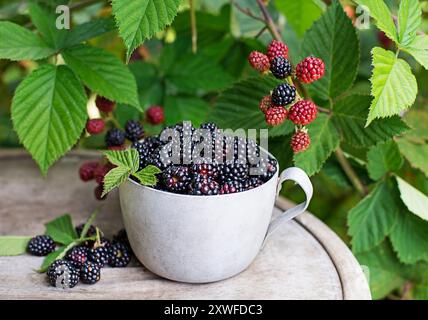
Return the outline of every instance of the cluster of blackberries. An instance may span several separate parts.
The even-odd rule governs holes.
[[[114,236],[112,241],[102,236],[96,241],[88,241],[72,248],[67,252],[64,258],[54,261],[49,267],[47,271],[48,281],[52,286],[66,288],[72,288],[80,281],[86,284],[94,284],[100,280],[101,276],[101,269],[107,265],[111,267],[126,267],[129,263],[133,254],[125,231],[123,228]],[[46,235],[39,235],[30,240],[27,248],[29,253],[38,256],[45,256],[55,250],[55,244],[52,238]],[[97,234],[96,227],[91,226],[87,233],[88,238]],[[76,229],[78,236],[82,233],[83,225],[79,225]]]
[[[217,195],[241,192],[258,187],[273,177],[277,171],[277,161],[264,152],[254,141],[234,136],[224,135],[214,123],[206,123],[200,126],[200,132],[189,123],[185,122],[164,129],[160,135],[147,138],[132,145],[139,153],[140,159],[140,170],[149,165],[153,165],[163,170],[158,176],[158,183],[155,188],[161,190],[180,194],[199,195]]]
[[[315,120],[318,110],[317,106],[311,101],[307,100],[302,100],[299,96],[296,103],[297,90],[290,80],[285,83],[280,84],[272,91],[270,95],[264,97],[260,102],[259,107],[265,116],[265,120],[268,125],[276,126],[282,124],[288,117],[296,126],[296,132],[291,140],[292,150],[296,153],[306,150],[310,144],[310,138],[304,126]],[[249,61],[252,67],[260,72],[265,73],[270,70],[272,75],[278,79],[285,79],[293,75],[292,67],[288,57],[288,49],[286,45],[279,41],[273,40],[268,46],[266,55],[257,51],[250,52]],[[325,64],[321,59],[310,56],[301,61],[296,67],[295,76],[300,82],[308,84],[320,79],[325,74]],[[288,104],[292,107],[287,108]]]

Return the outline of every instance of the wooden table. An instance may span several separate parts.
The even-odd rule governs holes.
[[[126,268],[103,268],[101,282],[92,286],[81,284],[70,290],[64,290],[51,287],[47,284],[45,275],[32,271],[40,266],[42,258],[25,255],[17,257],[0,257],[0,299],[265,299],[371,299],[367,282],[361,268],[347,247],[326,225],[309,213],[305,213],[297,219],[282,226],[270,239],[253,264],[245,271],[233,278],[212,284],[196,285],[178,283],[162,279],[140,266],[137,262]],[[78,169],[81,163],[98,155],[90,152],[74,152],[64,158],[50,170],[47,180],[43,179],[31,158],[22,151],[2,150],[0,156],[0,235],[32,235],[44,233],[44,223],[66,212],[71,213],[76,224],[83,222],[91,212],[102,203],[102,210],[95,223],[109,236],[116,232],[122,225],[117,193],[110,194],[108,200],[101,203],[96,201],[93,196],[94,183],[82,183],[78,177]],[[283,198],[277,202],[274,215],[293,204]]]

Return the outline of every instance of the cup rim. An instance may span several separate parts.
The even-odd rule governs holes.
[[[151,190],[149,191],[175,196],[182,197],[210,199],[215,199],[218,197],[224,198],[228,196],[231,197],[236,196],[257,190],[257,189],[261,188],[271,182],[274,178],[278,179],[279,173],[279,161],[271,153],[267,151],[263,148],[259,146],[260,148],[270,156],[277,161],[277,166],[276,164],[277,169],[275,175],[265,182],[259,186],[245,191],[228,194],[219,195],[206,195],[208,196],[196,195],[182,194],[176,193],[160,190],[147,186],[143,185],[128,177],[127,181],[141,188]]]

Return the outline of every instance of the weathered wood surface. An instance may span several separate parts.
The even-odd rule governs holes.
[[[135,262],[131,267],[121,269],[103,268],[102,279],[98,284],[92,286],[81,284],[71,290],[65,291],[48,286],[45,276],[32,271],[40,265],[42,258],[25,255],[17,257],[0,257],[0,299],[369,299],[370,295],[366,281],[360,267],[344,243],[324,224],[309,213],[305,213],[298,219],[283,225],[270,239],[253,264],[245,271],[236,277],[212,284],[194,285],[173,282],[159,278]],[[33,235],[44,231],[43,223],[65,212],[71,213],[75,222],[83,222],[90,212],[100,205],[93,197],[94,183],[82,183],[77,176],[78,167],[84,161],[94,156],[90,153],[74,153],[60,161],[50,172],[46,180],[42,179],[32,160],[20,151],[0,151],[0,235]],[[102,211],[95,223],[109,236],[122,227],[117,195],[113,192],[108,200],[102,203]],[[275,214],[291,205],[287,200],[280,200],[275,209]]]

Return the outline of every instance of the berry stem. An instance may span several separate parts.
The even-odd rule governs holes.
[[[363,184],[345,156],[341,148],[339,147],[335,152],[337,160],[338,160],[342,168],[348,177],[355,188],[360,194],[360,195],[364,196],[368,194],[368,191],[365,185]]]
[[[254,19],[262,22],[265,23],[265,20],[262,18],[253,14],[251,10],[248,8],[243,8],[234,1],[232,0],[232,2],[237,9],[246,15]]]
[[[262,0],[257,0],[257,2],[263,15],[264,19],[265,20],[263,20],[266,25],[274,38],[279,41],[282,41],[282,38],[276,26],[265,5]]]
[[[191,25],[192,41],[192,51],[195,55],[197,52],[197,42],[198,36],[196,20],[195,4],[194,1],[196,0],[189,0],[190,8]]]
[[[122,127],[118,121],[117,120],[111,112],[106,119],[105,117],[105,121],[108,122],[114,123],[112,124],[117,128],[123,129],[122,128]]]

